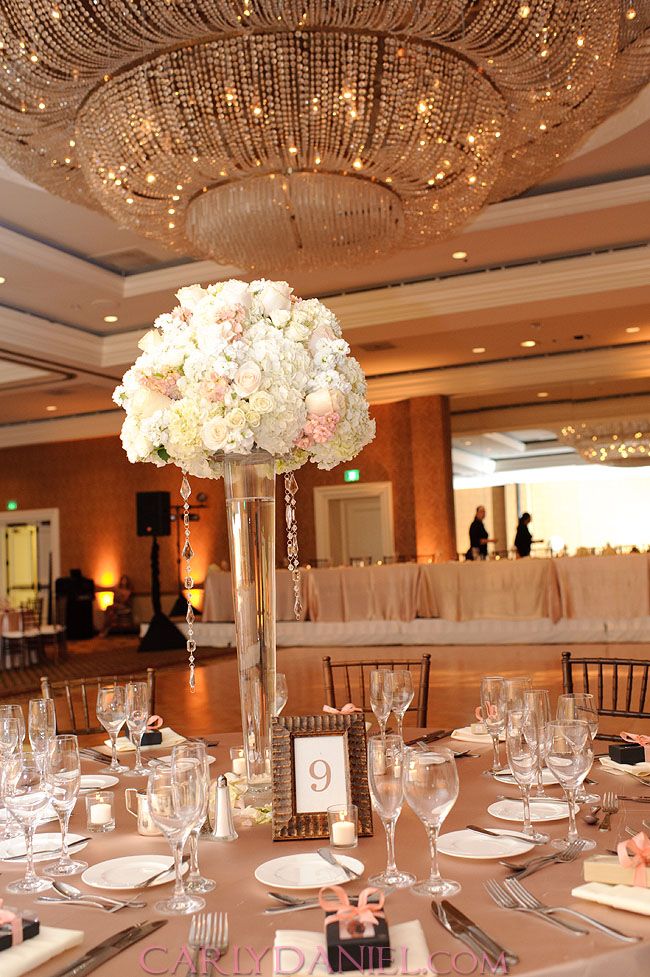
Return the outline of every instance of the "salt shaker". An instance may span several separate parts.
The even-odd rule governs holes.
[[[233,841],[237,839],[238,835],[234,827],[234,823],[229,789],[226,777],[222,774],[217,779],[213,787],[214,795],[213,803],[211,806],[214,813],[212,827],[208,834],[204,836],[204,840],[225,841]]]

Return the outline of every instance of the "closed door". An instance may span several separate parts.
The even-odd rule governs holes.
[[[23,601],[35,598],[38,594],[39,589],[38,570],[38,528],[36,524],[10,524],[5,527],[5,548],[7,595],[11,603],[16,605]]]
[[[346,564],[352,559],[370,557],[374,562],[383,558],[385,545],[382,520],[381,501],[378,496],[369,495],[343,499],[331,500],[330,505],[331,551],[334,562]]]

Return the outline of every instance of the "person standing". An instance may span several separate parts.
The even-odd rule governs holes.
[[[528,512],[524,512],[519,519],[514,544],[517,554],[519,558],[530,556],[533,539],[528,527],[531,520],[531,516]]]
[[[484,522],[486,511],[484,506],[477,507],[474,519],[469,528],[470,547],[466,554],[466,559],[470,560],[479,559],[486,560],[488,553],[488,543],[496,541],[489,538]]]

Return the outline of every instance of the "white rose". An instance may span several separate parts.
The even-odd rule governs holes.
[[[131,408],[133,415],[141,419],[147,418],[154,414],[157,410],[168,408],[172,402],[170,398],[156,391],[149,390],[141,386],[134,395],[131,402]]]
[[[253,410],[249,410],[247,413],[247,423],[250,428],[255,428],[259,426],[261,419],[261,415],[257,412]]]
[[[286,282],[267,282],[260,292],[258,297],[264,312],[268,317],[275,311],[290,311],[291,307],[291,289]]]
[[[336,338],[335,334],[329,326],[325,325],[318,325],[312,332],[309,342],[310,353],[315,354],[319,341],[323,339],[332,340]]]
[[[274,405],[273,399],[268,392],[259,390],[250,396],[249,405],[251,409],[260,414],[264,414],[269,412],[273,409]]]
[[[228,427],[234,430],[240,430],[244,428],[246,424],[246,416],[240,408],[234,408],[228,412],[225,417]]]
[[[347,404],[345,396],[340,390],[334,389],[329,391],[332,400],[333,408],[339,415],[340,417],[344,417],[346,412]]]
[[[228,426],[224,418],[218,416],[204,423],[202,430],[202,439],[207,449],[211,451],[218,451],[222,449],[228,437],[229,431]]]
[[[235,390],[240,397],[245,398],[255,393],[259,388],[261,381],[261,370],[257,363],[253,361],[247,361],[239,367],[234,379],[234,386]]]
[[[138,347],[143,351],[147,353],[155,353],[161,345],[164,339],[158,329],[151,329],[142,337],[138,343]]]
[[[216,295],[222,305],[240,305],[247,311],[250,307],[252,299],[248,283],[232,279],[226,282],[219,290]]]
[[[282,328],[286,326],[291,316],[290,311],[277,309],[270,312],[270,317],[273,323],[276,328]]]
[[[318,416],[324,416],[334,411],[335,409],[331,392],[328,388],[322,388],[307,395],[305,401],[305,405],[308,413]]]
[[[190,312],[193,312],[198,303],[205,297],[206,291],[199,285],[194,285],[182,288],[176,293],[176,297],[183,308]]]

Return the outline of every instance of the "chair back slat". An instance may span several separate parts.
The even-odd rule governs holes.
[[[647,704],[648,684],[650,664],[646,660],[610,658],[588,658],[572,659],[571,652],[562,652],[563,689],[568,693],[579,691],[576,687],[575,672],[582,676],[582,691],[590,692],[590,669],[595,670],[597,675],[597,707],[600,715],[630,718],[650,719],[650,710]]]
[[[415,713],[417,726],[423,728],[427,726],[430,667],[431,654],[424,654],[421,659],[401,660],[397,659],[336,661],[332,662],[331,656],[324,656],[323,661],[324,690],[326,703],[333,708],[339,707],[346,702],[355,702],[367,715],[372,713],[369,697],[369,673],[378,669],[405,669],[414,672],[414,700],[407,710],[407,713]],[[340,679],[337,687],[342,691],[337,703],[337,689],[335,679],[335,670]]]
[[[648,685],[648,673],[649,667],[647,663],[643,669],[643,674],[639,694],[639,706],[638,708],[641,713],[645,708]]]
[[[145,672],[120,677],[112,676],[85,677],[54,682],[50,682],[46,676],[41,677],[41,690],[43,697],[54,699],[57,712],[57,732],[62,733],[73,733],[79,735],[86,735],[104,732],[102,724],[91,725],[88,693],[92,694],[94,704],[97,691],[101,685],[124,684],[130,681],[146,681],[148,686],[150,714],[155,711],[155,669],[148,668]],[[80,700],[83,725],[79,724],[76,705]],[[65,716],[61,716],[57,704],[65,705]]]

